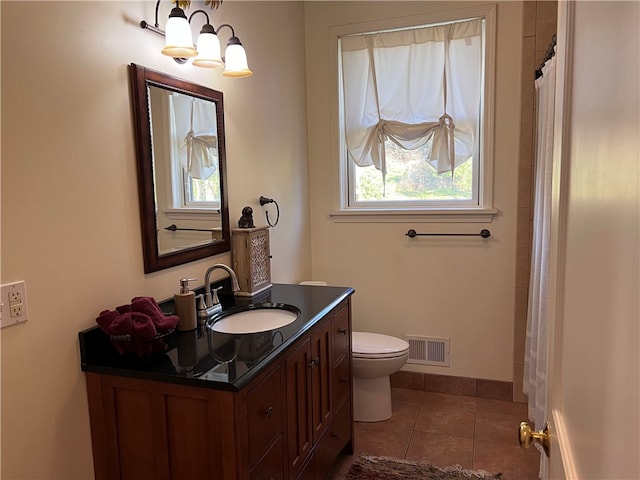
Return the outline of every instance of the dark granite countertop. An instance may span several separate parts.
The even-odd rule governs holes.
[[[300,309],[301,313],[295,321],[287,326],[270,331],[250,334],[226,334],[208,331],[202,327],[190,332],[174,332],[162,339],[167,345],[166,351],[158,352],[142,359],[132,354],[119,355],[108,337],[98,326],[79,332],[82,371],[122,376],[217,389],[238,391],[246,385],[333,308],[355,292],[351,287],[333,287],[279,284],[274,284],[271,289],[252,299],[220,295],[223,311],[252,303],[282,303],[292,305]],[[173,313],[173,300],[160,302],[160,307],[167,313]]]

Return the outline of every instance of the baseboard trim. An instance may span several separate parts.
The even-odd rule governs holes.
[[[471,396],[479,398],[499,400],[513,402],[513,383],[511,382],[433,374],[407,371],[402,370],[391,375],[391,386],[397,388],[406,388],[431,392]]]
[[[552,438],[555,437],[558,443],[559,455],[566,479],[579,479],[574,458],[562,413],[559,410],[555,409],[552,411],[553,425],[555,432],[551,432]],[[557,454],[554,459],[558,457]]]

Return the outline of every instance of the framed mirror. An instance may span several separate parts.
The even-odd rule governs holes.
[[[135,64],[130,64],[130,76],[133,105],[144,264],[145,274],[229,251],[230,247],[230,236],[227,193],[223,96],[221,92],[176,78]]]

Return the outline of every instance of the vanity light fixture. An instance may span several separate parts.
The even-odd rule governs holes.
[[[160,0],[157,0],[155,11],[155,25],[151,25],[143,19],[140,23],[141,28],[150,30],[165,37],[165,45],[161,52],[165,55],[173,57],[175,61],[182,64],[187,62],[189,57],[196,57],[191,61],[194,66],[209,68],[217,68],[224,67],[223,76],[232,77],[246,77],[253,74],[248,66],[246,53],[232,26],[228,24],[221,25],[217,30],[210,24],[209,15],[203,10],[196,10],[188,18],[183,10],[176,5],[171,11],[164,31],[159,28],[158,15]],[[194,48],[190,24],[192,19],[198,12],[205,15],[206,21],[201,30]],[[221,49],[218,34],[225,26],[231,30],[231,36],[227,43],[224,60],[221,56]]]

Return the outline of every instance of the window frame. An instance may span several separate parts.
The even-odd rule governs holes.
[[[427,221],[455,221],[484,222],[491,221],[498,211],[493,207],[494,106],[495,78],[496,22],[496,4],[488,4],[430,13],[422,15],[335,26],[330,28],[329,37],[332,66],[331,74],[332,124],[333,190],[332,211],[328,214],[333,221],[382,221],[387,222],[412,220]],[[340,74],[339,41],[342,36],[388,30],[419,27],[426,25],[457,21],[480,17],[485,19],[485,71],[482,112],[480,121],[481,149],[481,164],[477,173],[478,187],[477,204],[456,206],[439,206],[435,201],[433,206],[401,206],[384,202],[378,202],[374,205],[363,202],[358,206],[349,206],[349,191],[351,180],[348,169],[353,168],[346,156],[346,146],[343,119],[341,115],[342,93],[340,86]]]

